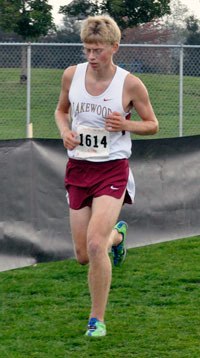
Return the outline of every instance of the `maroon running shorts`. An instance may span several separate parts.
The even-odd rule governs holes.
[[[70,208],[77,210],[87,206],[91,207],[93,198],[105,195],[111,196],[118,199],[122,196],[127,185],[129,170],[129,164],[127,159],[122,159],[103,162],[94,162],[69,158],[66,168],[65,183],[65,187],[67,191],[68,201]],[[126,192],[124,202],[130,203],[130,198]]]

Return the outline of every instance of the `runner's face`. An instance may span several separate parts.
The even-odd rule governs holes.
[[[83,46],[83,52],[86,57],[92,68],[96,69],[97,68],[102,64],[106,64],[111,62],[112,58],[112,56],[117,50],[118,46],[116,43],[115,45],[101,44],[100,43],[92,44],[84,43]]]

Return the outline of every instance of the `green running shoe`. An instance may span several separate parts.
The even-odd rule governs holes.
[[[127,250],[125,245],[126,243],[126,235],[128,227],[128,225],[127,223],[123,221],[119,221],[114,227],[118,232],[118,233],[122,234],[122,241],[116,246],[113,245],[111,250],[112,252],[114,266],[121,266],[125,259]]]
[[[88,329],[86,333],[85,334],[86,336],[97,337],[101,337],[106,335],[106,325],[102,322],[95,318],[91,318],[89,321],[88,325]]]

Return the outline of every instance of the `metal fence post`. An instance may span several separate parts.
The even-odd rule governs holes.
[[[180,47],[180,55],[179,72],[179,137],[182,137],[183,135],[183,50],[184,52],[182,44]]]
[[[31,44],[29,43],[27,47],[27,104],[26,123],[26,137],[28,138],[32,138],[33,134],[32,132],[31,113]]]

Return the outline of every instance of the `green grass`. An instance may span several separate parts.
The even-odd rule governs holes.
[[[0,357],[5,358],[67,358],[106,357],[169,358],[200,358],[200,316],[199,312],[200,292],[199,256],[200,258],[199,237],[195,237],[170,242],[157,244],[139,248],[129,249],[127,259],[122,269],[114,269],[112,284],[106,316],[106,320],[108,333],[106,337],[92,340],[84,335],[90,306],[90,302],[87,285],[87,267],[80,266],[73,260],[39,264],[35,266],[1,273],[0,288],[1,309],[0,314]]]
[[[58,138],[58,132],[54,120],[54,113],[57,103],[60,91],[61,81],[63,70],[49,69],[32,69],[31,74],[31,120],[33,124],[33,133],[35,138]],[[0,70],[0,94],[1,98],[0,105],[0,124],[1,128],[0,135],[0,139],[24,138],[26,135],[26,85],[20,85],[19,81],[20,75],[20,69],[8,69],[4,68]],[[139,74],[138,76],[142,79],[148,89],[152,103],[160,124],[160,131],[154,138],[175,137],[179,135],[179,76],[172,75],[152,74]],[[200,78],[196,77],[184,77],[183,86],[184,86],[183,117],[183,135],[191,135],[200,134],[200,120],[199,116],[200,110],[199,92],[200,82]],[[133,119],[138,119],[137,115],[133,114]],[[134,138],[141,138],[139,135]]]

